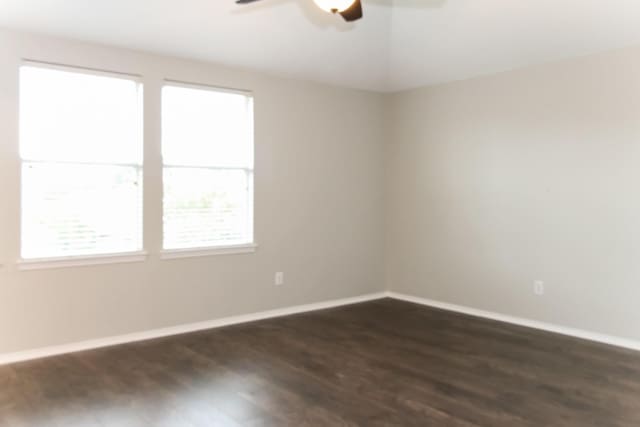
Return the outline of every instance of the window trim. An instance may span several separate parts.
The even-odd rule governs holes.
[[[134,82],[138,88],[139,137],[142,148],[140,163],[131,164],[127,163],[94,162],[72,161],[53,161],[26,159],[22,157],[19,147],[18,156],[20,170],[25,163],[85,165],[130,167],[137,169],[141,183],[140,190],[141,201],[140,210],[140,249],[129,252],[106,253],[62,256],[56,257],[22,258],[23,242],[23,177],[21,171],[19,181],[20,206],[19,233],[19,247],[20,257],[16,263],[18,270],[34,270],[119,263],[145,262],[149,254],[145,248],[145,156],[146,152],[145,141],[145,109],[144,80],[143,75],[81,66],[34,60],[24,58],[19,61],[18,70],[19,74],[22,67],[30,67],[125,80]],[[20,134],[17,141],[20,147]],[[21,100],[19,93],[18,101],[20,104]]]
[[[255,139],[254,108],[250,110],[251,132],[251,166],[237,167],[165,164],[161,156],[160,164],[161,168],[192,168],[222,170],[242,170],[248,175],[250,188],[248,194],[252,201],[248,219],[253,242],[247,243],[194,248],[174,249],[161,249],[157,255],[161,260],[169,260],[223,255],[256,253],[258,246],[255,242],[255,184],[254,180],[255,170]],[[55,257],[31,258],[19,258],[15,263],[19,271],[26,271],[115,264],[146,262],[151,254],[145,249],[144,216],[144,203],[146,195],[143,189],[143,203],[142,207],[143,223],[142,249],[130,252],[109,253],[90,255],[74,255]],[[145,124],[144,107],[144,76],[140,74],[101,69],[78,65],[66,64],[23,58],[17,67],[26,66],[121,79],[135,82],[140,86],[141,120],[141,129],[143,141]],[[170,86],[237,94],[248,97],[253,106],[255,101],[254,94],[251,90],[232,88],[203,83],[193,83],[165,78],[161,87]],[[138,164],[117,164],[96,162],[56,161],[49,162],[45,161],[24,159],[18,155],[21,165],[25,162],[42,163],[94,164],[103,166],[110,165],[138,168],[142,179],[144,175],[146,150],[145,146],[142,162]],[[22,223],[18,229],[22,230]]]
[[[168,168],[186,169],[231,170],[237,170],[244,171],[248,179],[247,195],[250,201],[250,207],[247,219],[247,228],[251,236],[251,241],[246,243],[188,248],[169,249],[165,248],[164,216],[164,202],[162,211],[163,223],[161,241],[160,259],[167,260],[174,259],[220,255],[251,253],[255,252],[257,247],[255,231],[255,100],[253,91],[231,88],[199,83],[192,83],[178,80],[164,79],[160,89],[161,93],[160,111],[162,111],[164,102],[162,94],[164,88],[171,87],[191,89],[222,93],[230,93],[245,96],[251,104],[249,119],[251,128],[250,136],[251,140],[250,166],[188,165],[166,162],[161,154],[162,182],[162,200],[164,201],[164,172]],[[162,150],[163,140],[161,131],[160,145]],[[163,120],[161,112],[161,125]]]
[[[253,91],[244,89],[226,87],[222,86],[218,86],[210,84],[188,82],[179,80],[171,79],[164,79],[163,81],[162,88],[169,86],[183,88],[201,90],[206,90],[216,92],[231,93],[246,96],[253,99],[254,95]]]
[[[22,271],[50,269],[54,269],[72,267],[89,266],[111,264],[128,263],[143,262],[147,260],[148,256],[148,252],[144,250],[140,251],[108,254],[75,256],[44,258],[24,259],[22,258],[17,261],[18,269]]]
[[[29,58],[23,58],[19,64],[19,68],[26,66],[54,70],[98,76],[114,78],[133,81],[143,86],[143,77],[141,74],[129,73],[111,70],[108,70],[83,66],[66,64],[28,59]]]
[[[177,249],[168,249],[160,251],[160,259],[165,260],[179,259],[222,255],[243,254],[252,253],[256,252],[258,245],[255,243],[247,243],[249,244],[227,245],[197,248]]]

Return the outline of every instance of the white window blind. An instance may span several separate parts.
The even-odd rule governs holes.
[[[36,259],[135,252],[142,249],[142,171],[143,155],[141,85],[134,79],[65,68],[25,65],[20,68],[20,152],[22,163],[22,175],[21,254],[23,259]]]
[[[164,167],[164,250],[212,248],[253,243],[253,98],[246,94],[185,85],[168,84],[163,87],[162,102],[162,148]]]

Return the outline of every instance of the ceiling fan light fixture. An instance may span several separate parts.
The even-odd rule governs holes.
[[[344,11],[350,8],[354,4],[356,0],[314,0],[317,6],[323,10],[329,13],[339,13]]]

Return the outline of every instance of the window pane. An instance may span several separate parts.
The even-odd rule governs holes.
[[[29,66],[22,66],[20,73],[20,149],[22,158],[26,160],[37,160],[135,164],[142,164],[142,113],[140,98],[141,86],[133,80]]]
[[[251,225],[251,208],[250,176],[245,170],[219,170],[192,168],[173,168],[169,167],[164,169],[164,249],[173,249],[194,248],[249,243],[253,240]]]
[[[252,149],[252,102],[251,97],[239,94],[166,85],[163,89],[162,112],[162,135],[164,163],[170,165],[195,166],[219,166],[251,168],[253,164]]]
[[[142,216],[141,173],[140,168],[136,167],[36,163],[24,162],[22,172],[22,257],[26,259],[80,255],[104,254],[142,250]]]

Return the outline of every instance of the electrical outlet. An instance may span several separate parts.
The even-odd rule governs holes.
[[[276,286],[280,286],[284,285],[284,273],[282,272],[277,272],[275,275],[275,284]]]
[[[537,280],[538,281],[534,281],[534,294],[538,296],[541,296],[545,294],[545,285],[543,281]]]

